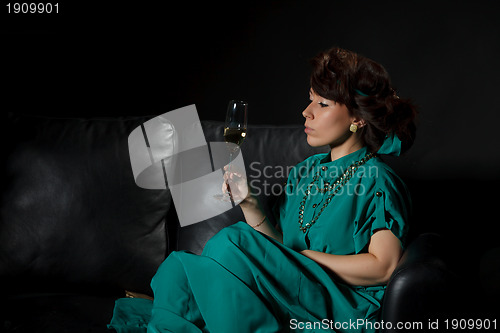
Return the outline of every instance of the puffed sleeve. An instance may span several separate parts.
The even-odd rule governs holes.
[[[409,214],[411,207],[411,202],[409,194],[405,185],[395,174],[388,174],[380,176],[365,197],[365,201],[358,213],[356,217],[353,235],[356,253],[363,252],[369,243],[371,237],[377,230],[384,229],[388,229],[400,240],[402,248],[405,249],[406,245],[406,237],[408,233],[408,224]]]

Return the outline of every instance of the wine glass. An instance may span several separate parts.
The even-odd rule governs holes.
[[[231,100],[228,105],[224,128],[224,138],[227,144],[227,147],[229,151],[229,161],[227,171],[230,171],[231,163],[234,154],[237,153],[246,136],[247,130],[247,118],[248,102],[236,100]],[[216,195],[216,198],[226,201],[231,201],[234,207],[234,202],[230,190],[229,184],[227,185],[228,193]]]

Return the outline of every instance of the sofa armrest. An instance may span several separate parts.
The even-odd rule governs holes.
[[[418,236],[405,251],[387,286],[382,312],[382,320],[386,323],[392,323],[385,326],[384,332],[398,332],[397,323],[412,325],[415,331],[428,328],[429,320],[440,318],[451,309],[451,292],[456,281],[455,275],[449,270],[443,257],[443,241],[440,235],[432,233],[426,233]],[[422,326],[418,327],[419,322]]]

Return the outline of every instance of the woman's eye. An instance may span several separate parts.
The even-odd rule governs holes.
[[[324,107],[328,107],[328,104],[326,104],[321,102],[317,103],[323,108]]]

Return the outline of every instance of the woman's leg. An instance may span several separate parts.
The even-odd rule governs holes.
[[[205,325],[200,314],[191,290],[190,291],[188,280],[182,262],[183,252],[172,252],[159,268],[152,281],[151,286],[155,295],[153,303],[152,315],[148,327],[148,333],[173,332],[200,333]]]
[[[148,327],[148,332],[184,332],[188,333],[211,332],[221,333],[230,332],[264,332],[268,333],[280,331],[280,325],[260,296],[253,291],[236,276],[211,258],[183,252],[173,252],[160,267],[151,284],[155,295],[151,320]]]

